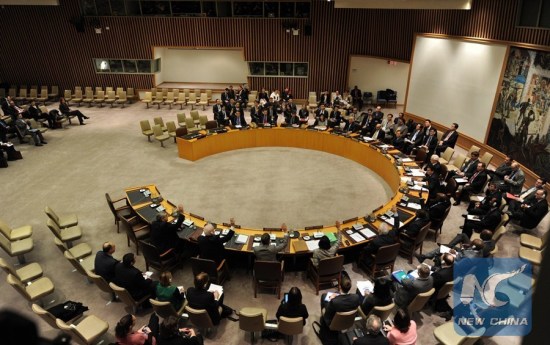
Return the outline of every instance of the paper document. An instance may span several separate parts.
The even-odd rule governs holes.
[[[450,247],[444,245],[440,245],[440,254],[442,254],[449,253],[451,249]]]
[[[357,284],[357,288],[359,291],[363,296],[367,293],[372,293],[374,289],[374,285],[371,281],[367,280],[365,281],[357,281],[356,286]]]
[[[408,204],[407,202],[407,207],[413,209],[418,210],[422,208],[422,206],[421,205],[417,203],[409,202]]]
[[[416,191],[420,191],[420,190],[428,192],[429,190],[426,188],[420,187],[422,186],[415,185],[411,187],[410,186],[410,190]]]
[[[153,272],[149,271],[145,271],[147,272],[143,272],[143,276],[145,279],[149,279],[153,274]]]
[[[339,293],[335,292],[327,292],[325,299],[326,302],[328,302],[333,298],[339,295]]]
[[[475,215],[467,215],[467,220],[478,221],[480,221],[481,220],[479,216]]]
[[[455,178],[456,182],[459,183],[467,183],[468,181],[467,179],[463,178]]]
[[[188,226],[186,227],[191,227],[194,223],[194,222],[188,219],[187,219],[183,221],[183,225]]]
[[[355,233],[349,236],[355,241],[358,242],[364,241],[366,239],[358,233]]]
[[[367,228],[360,230],[359,232],[363,235],[370,239],[371,238],[376,236],[376,233],[371,230]]]
[[[254,242],[253,245],[253,247],[256,247],[261,245],[261,243],[259,242]]]
[[[240,234],[235,241],[235,243],[239,244],[243,244],[247,243],[249,236]]]
[[[411,171],[411,175],[414,177],[424,177],[425,175],[424,171],[420,169],[410,169]]]
[[[209,288],[208,291],[214,293],[216,291],[218,292],[218,296],[217,301],[223,294],[223,286],[211,283]]]
[[[307,245],[309,251],[312,251],[318,248],[318,244],[319,240],[309,240],[311,241],[306,241],[306,245]]]
[[[414,161],[410,158],[403,158],[401,159],[402,161],[403,162],[405,163],[412,162]]]
[[[389,218],[385,216],[382,216],[382,219],[387,223],[392,226],[394,226],[396,220],[399,220],[399,218],[395,218],[393,217]],[[403,222],[399,221],[399,227],[401,227],[405,224]]]

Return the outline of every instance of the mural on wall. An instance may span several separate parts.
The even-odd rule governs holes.
[[[504,153],[509,154],[515,159],[539,175],[550,179],[550,133],[549,129],[550,87],[550,52],[537,51],[514,47],[511,47],[495,113],[490,126],[487,144]]]

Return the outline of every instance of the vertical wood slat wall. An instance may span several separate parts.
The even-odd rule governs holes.
[[[305,20],[298,20],[301,35],[294,36],[285,32],[281,19],[221,18],[103,17],[99,18],[104,33],[96,34],[88,24],[84,33],[77,33],[69,19],[79,16],[78,0],[60,0],[60,6],[7,6],[0,10],[0,48],[0,76],[2,83],[58,85],[63,89],[79,86],[120,86],[144,89],[153,87],[153,75],[96,74],[92,58],[152,59],[152,46],[213,47],[244,47],[246,61],[286,61],[309,62],[309,78],[248,78],[251,89],[292,87],[296,98],[306,98],[308,91],[345,89],[349,55],[366,55],[409,61],[415,33],[431,33],[475,37],[550,46],[550,30],[515,28],[517,0],[475,0],[471,11],[449,10],[380,10],[334,9],[331,2],[313,1],[311,12],[312,36],[304,36]]]

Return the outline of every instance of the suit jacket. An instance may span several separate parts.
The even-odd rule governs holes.
[[[159,221],[154,220],[151,226],[151,243],[158,249],[160,253],[163,253],[171,248],[175,248],[180,239],[177,232],[185,218],[184,214],[179,214],[176,224],[173,224],[169,222]]]
[[[488,176],[486,170],[483,170],[477,174],[473,180],[471,178],[469,182],[473,193],[476,194],[480,193],[485,185]],[[475,172],[472,176],[472,178],[475,174]]]
[[[415,220],[405,226],[402,230],[405,233],[412,238],[415,238],[423,227],[429,222],[429,219],[417,218]]]
[[[342,294],[335,297],[327,304],[323,317],[326,325],[329,326],[332,320],[337,312],[345,312],[353,310],[358,308],[361,303],[361,298],[356,294]]]
[[[97,252],[94,263],[94,273],[104,278],[107,282],[111,282],[115,275],[115,266],[119,261],[113,258],[113,257],[102,250]]]
[[[214,260],[218,265],[225,257],[225,250],[224,243],[230,240],[233,236],[235,232],[231,229],[228,234],[224,236],[212,235],[214,236],[199,236],[198,241],[199,250],[201,258],[206,259]]]
[[[383,118],[384,114],[384,113],[380,111],[374,111],[373,113],[373,117],[379,121],[380,123]]]
[[[446,283],[453,280],[453,267],[444,267],[433,273],[431,276],[433,279],[433,286],[436,291],[434,294],[437,294],[438,290]]]
[[[411,133],[410,132],[409,139],[410,140],[411,140],[413,146],[420,146],[423,141],[424,137],[424,133],[422,130],[418,130]]]
[[[377,253],[377,252],[381,247],[394,244],[397,240],[397,235],[396,231],[392,230],[387,233],[389,234],[384,234],[377,236],[371,241],[367,244],[363,250],[365,255],[369,255]]]
[[[471,160],[466,164],[462,167],[462,171],[468,179],[476,172],[477,166],[479,162],[479,159],[475,159],[477,160]]]
[[[523,215],[520,221],[520,226],[530,229],[535,228],[545,216],[548,211],[548,203],[546,199],[541,199],[543,200],[533,202],[529,208],[527,208],[523,211]]]
[[[454,148],[456,144],[458,137],[458,133],[457,131],[453,131],[449,130],[445,132],[442,137],[443,144],[442,146]],[[446,139],[448,134],[451,133],[451,135],[448,140],[444,140]]]
[[[497,208],[493,208],[493,209],[489,211],[486,215],[481,217],[481,221],[474,223],[478,225],[473,227],[476,229],[487,229],[493,231],[495,231],[497,226],[500,222],[502,218],[502,214],[500,210]]]
[[[146,295],[151,294],[152,290],[152,281],[144,278],[141,271],[134,267],[135,266],[128,267],[121,262],[118,262],[115,267],[115,275],[113,281],[115,284],[126,289],[130,294],[133,298],[137,300]]]
[[[186,292],[186,296],[188,303],[189,307],[196,309],[205,309],[210,317],[214,325],[219,325],[221,317],[218,309],[219,305],[219,301],[216,301],[213,293],[203,289],[198,289],[194,287],[189,287]]]
[[[224,106],[221,104],[214,104],[213,107],[213,113],[215,118],[217,118],[218,113],[221,111]]]
[[[405,144],[403,137],[395,137],[392,143],[393,146],[397,149],[401,151],[403,151]]]
[[[324,111],[320,109],[317,109],[315,112],[315,116],[317,117],[321,117],[319,116],[324,115],[325,119],[328,119],[329,118],[329,114],[328,110],[325,109]]]
[[[381,128],[378,132],[378,134],[376,134],[376,128],[373,133],[372,131],[372,138],[376,140],[383,141],[385,138],[385,133]]]
[[[419,278],[412,280],[406,278],[402,280],[401,284],[398,285],[394,296],[394,300],[397,305],[402,308],[408,306],[411,301],[420,293],[428,292],[433,286],[433,278],[434,277],[430,276],[425,279]]]
[[[246,127],[247,125],[244,115],[241,112],[240,119],[240,124],[242,127]],[[237,125],[237,116],[235,115],[230,118],[230,120],[232,125],[235,126]]]
[[[428,189],[429,193],[428,199],[434,199],[439,191],[440,189],[440,182],[437,174],[433,173],[431,177],[427,176],[427,174],[424,178],[424,181],[427,182],[427,186],[424,186]]]
[[[433,154],[437,146],[437,137],[435,136],[425,136],[424,138],[423,145],[428,147],[428,152],[429,154]]]
[[[441,219],[444,215],[447,208],[451,206],[451,205],[450,201],[446,200],[447,201],[439,201],[434,203],[428,207],[428,211],[430,220],[437,219]]]
[[[282,241],[279,245],[264,245],[262,244],[253,248],[254,253],[257,261],[277,261],[276,255],[285,248],[287,244],[286,237],[283,243]]]
[[[300,118],[297,116],[290,116],[289,121],[288,119],[288,124],[291,125],[299,125],[300,123]]]
[[[347,122],[345,126],[344,127],[344,131],[347,131],[355,133],[361,129],[359,124],[355,122],[349,123],[351,122]]]
[[[266,123],[271,124],[272,120],[272,117],[268,114],[266,115],[260,114],[259,117],[259,124],[263,124]]]
[[[509,186],[511,195],[512,194],[521,194],[521,191],[525,182],[525,177],[524,172],[523,172],[520,167],[514,174],[513,170],[511,174],[512,178],[509,180],[505,180],[505,183]]]

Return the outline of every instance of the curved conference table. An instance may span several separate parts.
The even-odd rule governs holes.
[[[187,140],[177,137],[179,157],[193,161],[218,153],[239,149],[259,147],[289,147],[322,151],[342,156],[365,166],[381,176],[395,193],[386,204],[371,211],[376,217],[369,219],[363,215],[342,221],[342,240],[340,251],[363,246],[376,236],[378,227],[384,220],[384,214],[397,204],[400,221],[405,224],[413,220],[415,212],[414,203],[418,204],[422,198],[418,191],[411,190],[405,195],[410,198],[407,203],[403,202],[403,194],[399,189],[402,184],[402,177],[408,176],[402,166],[396,166],[395,161],[400,152],[390,148],[385,155],[377,142],[365,143],[357,137],[348,137],[333,134],[327,131],[319,131],[289,128],[260,129],[230,130],[226,133],[210,135],[201,139]],[[169,220],[174,221],[176,205],[163,198],[155,185],[130,187],[126,191],[129,203],[137,214],[146,222],[151,223],[155,218],[157,213],[163,210],[170,214]],[[291,236],[289,244],[281,254],[288,255],[307,254],[317,247],[317,240],[323,234],[336,234],[336,227],[332,225],[315,225],[296,230]],[[243,252],[251,252],[261,235],[266,232],[275,235],[277,242],[285,236],[278,228],[269,228],[257,229],[236,225],[236,236],[226,244],[226,249]],[[192,221],[193,225],[183,227],[179,237],[194,242],[202,233],[202,229],[206,223],[205,218],[193,213],[185,213],[186,221]],[[219,231],[230,228],[228,223],[214,224]],[[403,166],[416,167],[415,162],[404,159]]]

